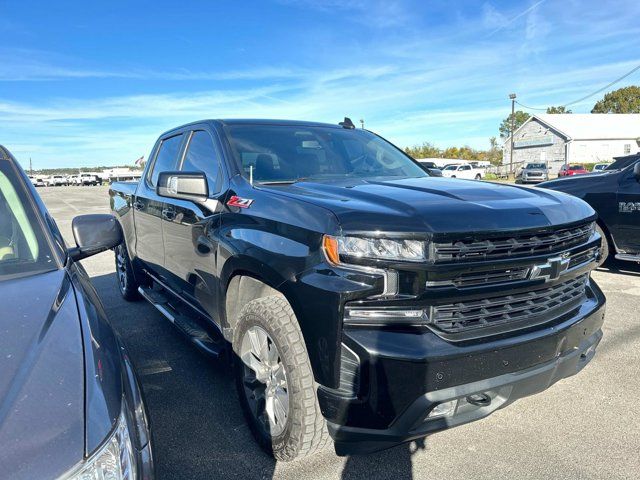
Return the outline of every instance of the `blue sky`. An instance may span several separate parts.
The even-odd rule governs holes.
[[[524,104],[535,106],[566,103],[593,91],[640,64],[640,4],[637,0],[603,1],[550,0],[471,2],[444,1],[308,0],[240,1],[37,2],[0,1],[0,140],[26,166],[31,156],[35,168],[67,166],[126,164],[147,153],[158,134],[171,127],[202,118],[249,117],[286,118],[338,122],[346,114],[402,147],[428,141],[442,147],[465,144],[484,149],[511,107],[507,95],[514,90]],[[600,95],[572,106],[574,112],[588,112]],[[617,85],[640,84],[640,71]]]

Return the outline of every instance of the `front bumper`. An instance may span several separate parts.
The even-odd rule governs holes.
[[[537,177],[522,177],[523,184],[524,183],[540,183],[549,180],[549,179],[550,178],[541,176]]]
[[[590,361],[602,336],[601,328],[604,320],[605,298],[595,283],[591,282],[589,299],[570,317],[554,324],[495,338],[453,344],[428,331],[420,330],[390,331],[382,329],[351,329],[344,332],[343,343],[359,357],[360,366],[358,394],[349,398],[339,391],[319,387],[318,397],[338,454],[344,455],[377,451],[441,430],[480,419],[520,398],[543,391],[560,379],[576,374]],[[435,405],[455,399],[460,400],[456,412],[451,416],[425,420]],[[487,405],[474,405],[466,400],[469,395],[481,393],[491,400]]]

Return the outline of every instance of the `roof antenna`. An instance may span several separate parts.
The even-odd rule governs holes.
[[[249,180],[251,186],[253,186],[253,165],[250,165]]]
[[[339,125],[344,128],[347,129],[355,129],[355,126],[352,121],[349,117],[345,117],[343,122],[339,122]]]

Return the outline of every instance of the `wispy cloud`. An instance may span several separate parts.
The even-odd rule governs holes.
[[[590,8],[569,2],[562,4],[534,2],[516,10],[489,2],[481,7],[467,6],[450,18],[407,30],[391,24],[418,25],[418,17],[431,15],[416,3],[392,2],[280,0],[292,9],[312,10],[319,23],[330,30],[333,17],[348,18],[348,43],[342,30],[322,37],[321,45],[306,32],[287,40],[295,54],[281,51],[265,60],[237,61],[231,57],[221,63],[147,62],[128,63],[125,58],[104,62],[32,49],[0,48],[0,108],[0,141],[25,160],[32,156],[36,165],[122,164],[148,152],[158,134],[176,125],[203,118],[256,117],[309,119],[334,123],[346,115],[365,120],[365,125],[401,146],[430,141],[442,146],[466,144],[484,148],[509,110],[507,94],[514,90],[523,103],[535,106],[558,105],[585,95],[640,63],[640,57],[629,39],[638,38],[640,28],[634,18],[640,13],[640,3],[630,0],[624,6],[625,15],[593,3]],[[574,107],[574,111],[589,111],[592,101]],[[236,48],[253,48],[245,41]],[[583,23],[575,23],[578,15],[585,17]]]
[[[524,10],[519,12],[512,16],[509,16],[505,13],[500,12],[496,7],[489,3],[485,3],[483,6],[483,21],[485,25],[494,29],[487,35],[490,37],[503,30],[513,25],[518,20],[536,9],[541,4],[547,0],[539,0],[534,3]]]

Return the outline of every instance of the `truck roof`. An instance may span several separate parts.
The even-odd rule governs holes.
[[[205,123],[224,125],[267,125],[294,126],[317,127],[321,127],[341,129],[341,125],[318,122],[294,120],[270,119],[239,119],[205,119],[184,124],[170,129],[162,133],[160,136],[163,136],[171,132],[193,125]]]

